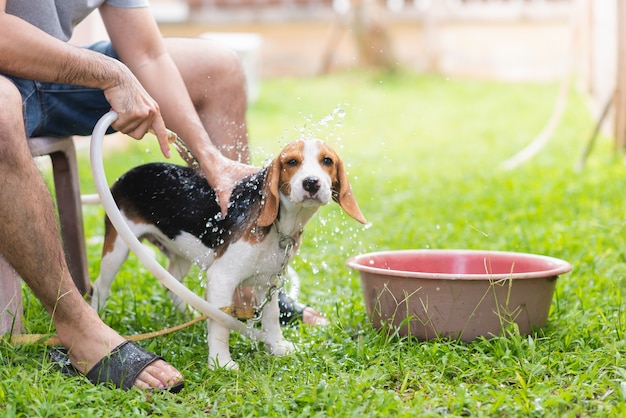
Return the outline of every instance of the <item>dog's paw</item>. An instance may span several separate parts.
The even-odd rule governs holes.
[[[238,364],[229,357],[227,360],[225,357],[220,358],[214,357],[209,357],[208,364],[209,369],[212,370],[223,369],[237,371],[235,370],[239,370]]]
[[[295,351],[295,347],[294,344],[286,340],[282,340],[271,344],[266,344],[270,354],[277,356],[282,356],[286,355]]]
[[[98,311],[104,310],[108,296],[108,293],[100,290],[98,286],[92,286],[92,292],[88,300],[92,308]]]

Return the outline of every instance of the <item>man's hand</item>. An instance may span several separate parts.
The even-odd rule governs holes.
[[[125,66],[121,65],[123,69],[117,83],[105,89],[104,93],[107,100],[118,114],[118,118],[111,126],[115,129],[134,138],[139,140],[149,131],[153,132],[157,138],[163,155],[167,158],[171,156],[167,130],[156,101],[149,95],[136,78]]]
[[[207,180],[216,192],[223,217],[227,212],[231,193],[236,183],[246,177],[259,171],[261,168],[240,163],[223,157],[220,162],[219,168],[212,167],[208,170],[202,168],[207,177]]]

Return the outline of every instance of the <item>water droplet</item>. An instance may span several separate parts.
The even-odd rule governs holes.
[[[318,274],[320,270],[319,269],[317,265],[313,263],[311,263],[311,269],[313,274]]]

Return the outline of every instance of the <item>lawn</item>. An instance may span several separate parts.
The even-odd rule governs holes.
[[[536,158],[515,170],[504,171],[499,164],[526,145],[546,123],[559,87],[555,84],[509,84],[451,79],[400,72],[392,75],[364,71],[342,73],[320,78],[264,80],[260,99],[249,109],[249,125],[254,162],[260,164],[275,155],[286,141],[305,135],[326,138],[340,153],[347,164],[353,188],[369,224],[365,228],[342,213],[335,204],[322,208],[306,228],[304,243],[293,264],[302,278],[302,300],[321,309],[333,322],[323,329],[297,325],[284,333],[300,347],[298,353],[275,359],[254,343],[233,333],[230,346],[241,369],[237,372],[207,369],[204,325],[199,324],[178,333],[143,342],[143,346],[165,357],[185,373],[187,385],[182,394],[123,392],[93,387],[82,378],[68,379],[54,371],[45,354],[46,347],[0,345],[0,410],[4,416],[319,416],[623,416],[626,412],[626,398],[619,385],[626,380],[626,313],[624,303],[626,277],[624,196],[626,167],[613,151],[611,140],[601,137],[583,171],[574,170],[594,125],[583,97],[572,89],[564,117],[550,142]],[[558,280],[547,327],[527,337],[510,330],[505,336],[464,343],[442,339],[426,342],[391,336],[373,329],[367,319],[358,275],[344,265],[349,256],[370,251],[414,248],[460,248],[531,252],[569,260],[575,269]],[[157,281],[132,257],[120,272],[103,318],[122,334],[137,334],[175,325],[190,318],[176,311]],[[162,159],[153,143],[130,141],[126,149],[107,151],[107,170],[110,180],[138,163]],[[103,213],[100,207],[84,208],[93,278],[97,276]],[[50,319],[25,288],[27,332],[50,332]],[[82,155],[83,192],[94,192],[86,156]],[[186,284],[201,293],[201,272],[193,272]]]

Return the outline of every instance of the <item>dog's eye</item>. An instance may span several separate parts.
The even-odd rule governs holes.
[[[293,167],[297,166],[299,163],[297,159],[293,158],[286,162],[286,165]]]
[[[321,164],[325,166],[332,166],[334,162],[333,161],[332,159],[328,157],[323,157],[321,161]]]

